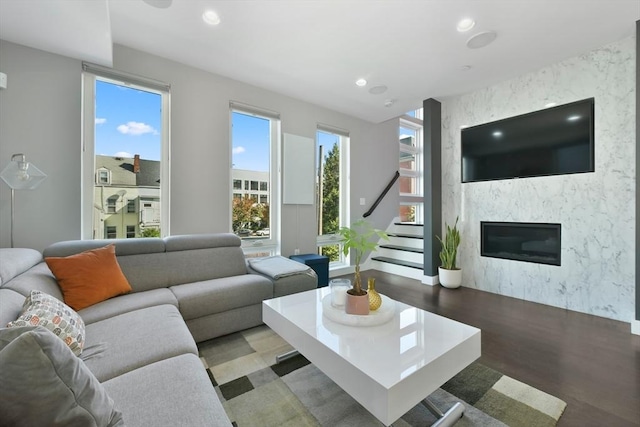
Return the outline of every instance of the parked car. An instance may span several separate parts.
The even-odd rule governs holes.
[[[268,228],[264,228],[266,229],[258,230],[256,233],[256,235],[261,236],[269,236],[270,234],[270,229]]]
[[[251,235],[251,230],[249,229],[241,229],[237,230],[236,234],[241,237],[246,237]]]

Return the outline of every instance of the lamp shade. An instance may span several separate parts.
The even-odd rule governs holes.
[[[46,175],[31,163],[27,162],[23,154],[16,154],[12,156],[11,161],[0,174],[0,178],[12,189],[17,190],[32,190],[39,186],[46,177]]]

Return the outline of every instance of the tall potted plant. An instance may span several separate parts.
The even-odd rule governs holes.
[[[437,236],[436,236],[440,242],[442,247],[439,255],[442,264],[438,269],[440,282],[444,287],[451,288],[456,288],[461,285],[462,277],[462,270],[456,266],[457,250],[460,243],[460,234],[458,228],[457,230],[458,217],[456,217],[456,221],[453,227],[448,226],[445,221],[446,231],[444,240]]]
[[[347,293],[346,312],[350,314],[368,314],[369,310],[369,303],[367,293],[362,287],[360,269],[360,265],[363,255],[369,251],[375,251],[378,246],[378,242],[371,239],[375,237],[388,240],[387,234],[381,230],[375,229],[371,223],[364,219],[359,219],[349,227],[341,227],[338,232],[344,239],[342,243],[344,256],[348,256],[349,252],[353,249],[355,256],[355,275],[352,287]]]

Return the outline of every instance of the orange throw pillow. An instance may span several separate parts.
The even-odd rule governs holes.
[[[64,302],[77,311],[118,295],[127,293],[132,290],[117,261],[115,254],[115,245],[111,244],[105,247],[87,251],[67,257],[46,257],[45,261],[56,278],[64,296]]]

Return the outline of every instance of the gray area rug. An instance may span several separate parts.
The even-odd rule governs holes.
[[[293,349],[285,341],[264,325],[199,344],[200,356],[230,419],[239,427],[296,426],[383,426],[380,422],[305,358],[300,355],[276,365],[275,356]],[[444,412],[456,402],[462,401],[466,407],[464,415],[455,426],[555,426],[566,406],[565,402],[478,363],[474,363],[428,397]],[[392,425],[397,427],[430,425],[437,420],[421,402]]]

